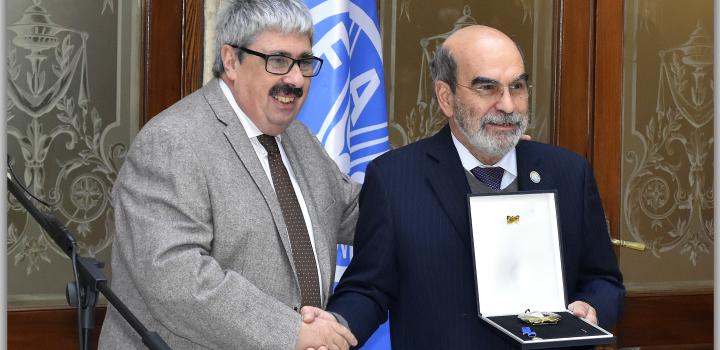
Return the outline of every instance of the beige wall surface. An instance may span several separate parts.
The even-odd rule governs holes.
[[[14,162],[12,166],[17,177],[30,191],[49,205],[40,207],[60,219],[77,236],[80,255],[95,256],[109,264],[111,243],[114,231],[113,213],[109,200],[110,190],[130,141],[138,126],[140,51],[139,1],[111,0],[77,0],[55,1],[9,0],[5,6],[8,68],[7,149]],[[22,208],[12,195],[8,195],[7,259],[7,291],[9,308],[65,305],[65,286],[73,277],[70,261]]]
[[[649,250],[642,253],[625,249],[621,251],[620,261],[628,290],[668,290],[713,288],[714,230],[713,201],[713,0],[627,0],[625,4],[624,77],[623,97],[621,239],[645,242]]]

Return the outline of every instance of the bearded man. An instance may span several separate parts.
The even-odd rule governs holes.
[[[570,303],[567,308],[578,316],[606,328],[618,322],[624,294],[622,279],[607,231],[604,215],[593,174],[586,160],[571,152],[557,147],[520,139],[528,125],[528,78],[520,51],[510,38],[498,30],[484,26],[471,26],[459,30],[450,36],[436,54],[430,66],[438,103],[450,124],[432,137],[386,153],[368,166],[360,198],[360,212],[354,240],[354,257],[329,302],[327,312],[314,309],[314,317],[343,318],[361,345],[389,315],[392,347],[396,349],[503,349],[512,347],[478,318],[478,310],[468,213],[467,193],[480,193],[540,190],[556,190],[560,218],[566,294]]]

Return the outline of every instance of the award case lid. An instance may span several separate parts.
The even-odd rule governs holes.
[[[470,222],[476,278],[479,313],[484,316],[492,316],[524,313],[528,309],[532,311],[541,311],[566,310],[566,300],[563,276],[561,248],[557,210],[555,200],[556,192],[535,191],[491,194],[474,194],[468,196]]]

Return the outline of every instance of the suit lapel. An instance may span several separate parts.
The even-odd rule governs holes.
[[[544,167],[541,159],[541,155],[536,152],[533,142],[527,141],[520,141],[516,147],[518,178],[518,187],[519,191],[545,190],[549,190],[557,188],[554,183],[549,171]]]
[[[427,155],[430,170],[427,176],[431,189],[461,238],[469,245],[469,228],[467,202],[467,195],[470,190],[462,164],[453,144],[449,127],[445,127],[429,140]]]
[[[277,197],[252,145],[243,126],[220,88],[218,79],[207,84],[203,89],[204,95],[210,106],[214,111],[219,122],[223,123],[226,127],[224,131],[225,136],[245,168],[262,194],[271,213],[278,233],[282,242],[292,269],[295,272],[289,238]]]

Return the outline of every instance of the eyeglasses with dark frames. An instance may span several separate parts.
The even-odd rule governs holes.
[[[285,55],[277,54],[264,54],[250,49],[229,44],[233,48],[240,50],[244,52],[261,58],[265,60],[265,70],[269,73],[277,75],[284,75],[290,72],[293,66],[297,64],[303,77],[314,77],[319,73],[323,63],[322,59],[314,56],[304,57],[297,59],[292,58]]]

